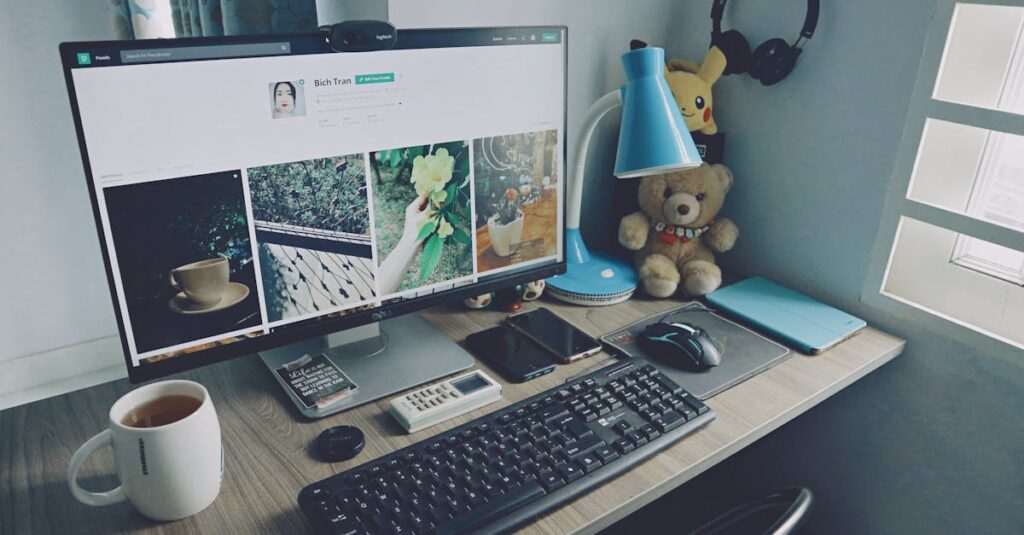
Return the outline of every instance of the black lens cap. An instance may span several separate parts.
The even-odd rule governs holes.
[[[327,462],[342,462],[353,458],[365,447],[365,434],[359,429],[352,426],[342,425],[327,429],[320,434],[317,440],[317,447],[320,457]]]

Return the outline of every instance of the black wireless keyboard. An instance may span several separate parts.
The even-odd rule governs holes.
[[[714,419],[714,412],[652,366],[639,359],[605,368],[395,452],[303,488],[298,497],[299,506],[318,533],[494,533],[512,530],[627,470]]]

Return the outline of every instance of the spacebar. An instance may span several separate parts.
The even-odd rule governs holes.
[[[543,487],[534,479],[518,489],[507,494],[500,496],[489,502],[458,516],[443,524],[437,526],[436,531],[437,535],[464,533],[484,526],[516,509],[530,501],[545,494]]]

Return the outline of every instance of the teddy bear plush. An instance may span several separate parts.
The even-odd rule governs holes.
[[[726,166],[719,164],[709,165],[705,163],[696,168],[665,174],[644,177],[640,184],[638,195],[641,211],[626,216],[620,221],[619,242],[626,248],[637,252],[636,261],[642,285],[648,294],[655,297],[668,297],[679,291],[692,296],[704,295],[718,288],[722,281],[721,269],[715,264],[714,254],[730,250],[734,245],[739,233],[737,226],[726,218],[716,218],[733,183],[733,174]]]

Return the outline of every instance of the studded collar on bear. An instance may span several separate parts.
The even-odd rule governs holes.
[[[692,240],[697,239],[710,228],[711,223],[699,228],[689,228],[673,225],[667,225],[661,222],[657,222],[652,225],[654,230],[658,233],[658,238],[666,244],[672,245],[679,241],[685,244]]]

